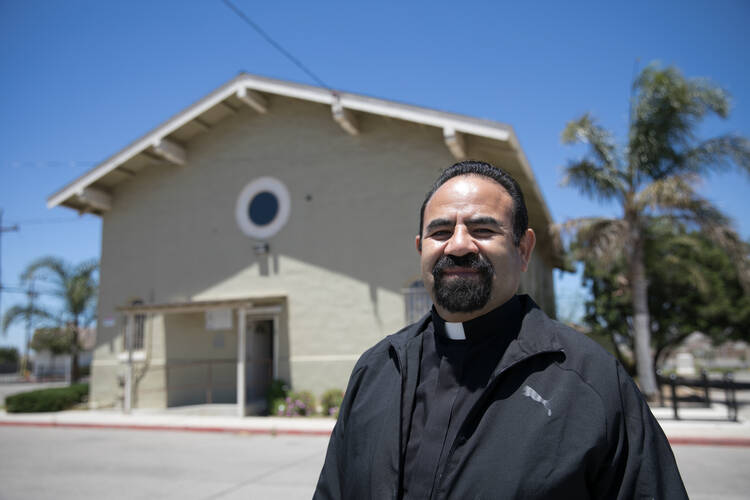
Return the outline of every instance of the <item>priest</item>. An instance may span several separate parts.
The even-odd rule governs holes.
[[[526,272],[536,242],[519,185],[508,173],[485,162],[463,161],[445,170],[428,192],[421,208],[416,248],[420,256],[422,278],[435,306],[419,321],[384,339],[361,356],[352,373],[315,493],[318,499],[348,499],[661,498],[687,498],[670,446],[637,387],[617,361],[589,338],[547,317],[528,295],[517,295],[522,272]]]

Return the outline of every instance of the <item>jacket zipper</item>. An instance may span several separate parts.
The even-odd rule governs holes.
[[[457,447],[461,442],[464,435],[463,431],[465,426],[474,418],[484,404],[486,400],[494,389],[502,375],[516,366],[534,357],[545,354],[549,354],[562,352],[562,349],[550,349],[532,353],[520,358],[507,366],[495,374],[490,381],[480,397],[475,403],[460,426],[457,434],[446,457],[446,459],[443,465],[443,470],[439,473],[436,486],[432,493],[431,498],[439,498],[439,495],[442,490],[442,481],[448,472],[448,468]]]

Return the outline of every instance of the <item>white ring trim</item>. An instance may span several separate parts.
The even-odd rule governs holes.
[[[247,184],[239,194],[236,204],[235,215],[238,226],[247,236],[261,240],[267,239],[279,232],[288,221],[291,210],[291,204],[289,192],[285,185],[277,179],[272,177],[261,177]],[[273,220],[269,224],[261,226],[257,225],[250,220],[248,213],[248,205],[255,195],[264,191],[272,192],[277,198],[279,205],[278,212]]]

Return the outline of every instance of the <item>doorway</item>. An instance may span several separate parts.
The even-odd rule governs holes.
[[[275,321],[271,319],[254,319],[248,318],[246,334],[246,347],[245,351],[246,367],[245,373],[246,403],[251,413],[259,413],[266,409],[266,397],[268,389],[273,381],[274,371],[274,333]]]

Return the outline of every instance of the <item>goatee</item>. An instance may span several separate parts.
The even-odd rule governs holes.
[[[472,312],[483,308],[489,301],[491,295],[494,270],[490,262],[479,254],[468,254],[463,256],[444,255],[440,257],[433,267],[434,287],[435,300],[438,305],[450,312]],[[457,275],[447,278],[444,270],[458,267],[476,272],[472,275],[466,276]]]

